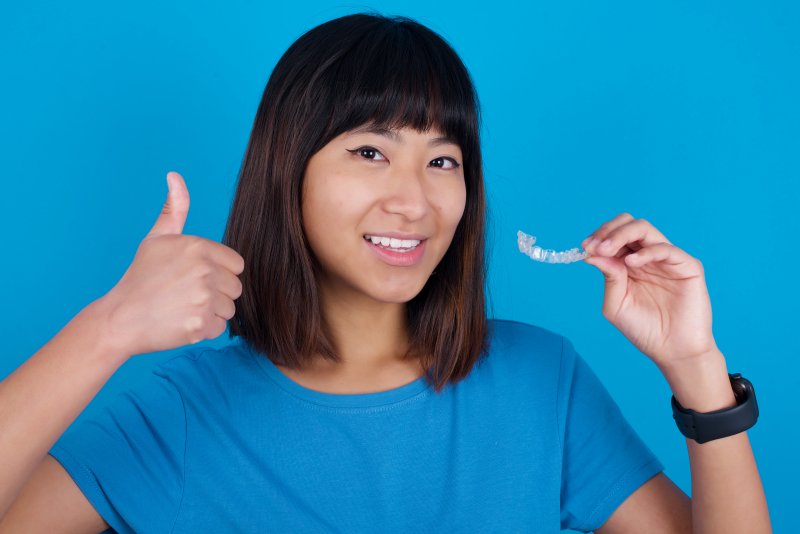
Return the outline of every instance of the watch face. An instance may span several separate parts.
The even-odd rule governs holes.
[[[737,374],[738,378],[734,381],[732,381],[733,390],[738,404],[744,403],[748,398],[752,398],[753,402],[755,402],[755,393],[752,384],[746,379]]]

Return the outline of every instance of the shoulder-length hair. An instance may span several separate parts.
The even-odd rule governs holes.
[[[331,20],[306,32],[288,48],[276,65],[268,81],[255,117],[222,243],[236,250],[246,261],[241,278],[243,290],[229,324],[229,337],[241,336],[256,352],[266,354],[274,363],[291,368],[304,367],[317,354],[333,361],[339,361],[321,310],[315,274],[316,261],[301,227],[302,182],[308,159],[338,135],[368,123],[387,128],[411,127],[423,133],[433,127],[456,139],[462,151],[466,189],[466,208],[448,250],[421,292],[406,304],[410,347],[404,358],[418,358],[436,392],[468,375],[474,364],[487,352],[490,326],[485,309],[485,201],[479,133],[480,105],[470,75],[454,49],[438,34],[409,18],[360,13]]]

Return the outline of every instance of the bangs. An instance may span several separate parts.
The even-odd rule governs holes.
[[[385,129],[409,127],[421,132],[436,128],[463,148],[471,146],[474,141],[477,108],[469,75],[458,56],[442,39],[423,27],[422,32],[415,21],[399,18],[399,22],[383,25],[356,39],[321,76],[319,87],[331,89],[327,97],[330,116],[323,138],[327,141],[343,133],[364,125]]]

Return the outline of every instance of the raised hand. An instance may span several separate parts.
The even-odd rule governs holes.
[[[627,213],[623,213],[602,225],[581,244],[590,255],[583,261],[600,269],[605,278],[605,290],[602,311],[604,316],[630,340],[639,350],[651,358],[659,367],[714,352],[717,348],[712,332],[712,318],[711,305],[701,262],[669,242],[664,235],[645,219],[636,219]]]
[[[227,320],[233,317],[235,310],[234,301],[242,294],[242,285],[238,277],[244,270],[244,260],[236,251],[215,241],[182,233],[188,213],[190,200],[188,191],[181,175],[171,171],[167,176],[169,192],[161,213],[150,231],[140,244],[132,263],[117,284],[102,298],[110,303],[109,327],[120,345],[131,355],[167,350],[220,336],[225,330]]]

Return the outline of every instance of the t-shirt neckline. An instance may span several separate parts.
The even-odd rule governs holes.
[[[344,394],[323,392],[308,388],[296,382],[285,374],[264,354],[259,353],[241,338],[239,343],[246,352],[255,358],[259,366],[266,374],[274,382],[281,388],[294,396],[319,405],[338,407],[367,408],[399,403],[430,389],[424,374],[413,381],[399,387],[383,391],[367,393]]]

